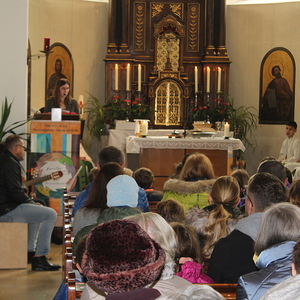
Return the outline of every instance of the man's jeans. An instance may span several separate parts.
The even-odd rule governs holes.
[[[51,208],[33,204],[29,204],[25,203],[18,206],[14,209],[8,213],[0,217],[0,222],[9,222],[24,223],[28,223],[28,251],[35,251],[37,255],[48,255],[50,250],[51,239],[51,235],[56,221],[57,215],[55,211]],[[17,246],[17,240],[16,243]]]

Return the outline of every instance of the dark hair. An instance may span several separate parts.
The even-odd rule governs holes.
[[[168,200],[161,201],[156,205],[157,213],[160,215],[169,223],[174,222],[184,223],[185,219],[184,209],[182,205],[182,204],[175,200],[170,199]]]
[[[258,233],[255,245],[255,253],[259,255],[263,251],[268,248],[274,245],[279,244],[286,241],[297,241],[300,237],[300,233],[299,229],[300,225],[300,208],[293,205],[289,203],[279,203],[268,208],[264,213],[260,227]]]
[[[58,80],[54,88],[54,104],[59,107],[60,105],[60,87],[66,84],[68,84],[70,88],[70,84],[66,78],[62,78]],[[70,89],[69,91],[65,98],[64,103],[66,106],[70,103],[72,99],[71,100]]]
[[[267,208],[273,204],[287,201],[287,191],[282,181],[279,180],[275,175],[264,172],[260,172],[262,173],[257,173],[250,177],[248,186],[247,193],[255,206],[256,212],[263,212]]]
[[[293,254],[292,261],[294,263],[297,274],[300,274],[300,240],[298,240],[298,241],[295,245],[293,250]]]
[[[123,152],[117,148],[113,146],[105,146],[99,153],[98,159],[99,161],[99,165],[101,169],[105,164],[109,162],[113,162],[118,163],[121,167],[125,160],[125,158]]]
[[[14,147],[14,146],[20,142],[22,142],[22,138],[18,135],[11,135],[7,137],[4,143],[4,148],[6,149],[10,149]]]
[[[239,185],[240,189],[240,196],[241,198],[245,196],[244,193],[246,188],[248,184],[249,179],[250,177],[247,171],[243,169],[237,169],[233,171],[230,176],[234,177],[237,181]]]
[[[276,157],[272,156],[268,156],[264,157],[261,161],[262,162],[269,160],[273,161],[277,161]]]
[[[142,167],[133,172],[133,177],[136,181],[139,187],[143,188],[144,189],[149,189],[151,186],[154,180],[154,176],[153,172],[149,169],[144,167]]]
[[[81,267],[82,258],[84,253],[86,249],[86,240],[88,236],[89,235],[84,235],[80,240],[76,248],[75,259],[75,263],[78,263],[80,266]]]
[[[293,179],[292,172],[286,167],[285,166],[286,174],[287,179],[288,177],[288,181],[291,185],[293,181]]]
[[[108,182],[113,178],[119,175],[123,175],[124,174],[123,170],[119,164],[112,162],[105,164],[99,171],[96,176],[88,198],[84,206],[85,207],[89,209],[99,208],[101,212],[107,208],[108,208],[107,203],[107,191],[106,187]]]
[[[182,224],[177,222],[172,222],[174,223],[170,223],[171,226],[175,232],[177,237],[178,246],[177,248],[177,252],[175,256],[175,260],[178,264],[179,259],[182,257],[191,257],[194,261],[198,263],[202,263],[203,262],[203,258],[201,254],[201,249],[199,240],[196,229],[193,226],[189,225]]]
[[[293,204],[299,207],[300,207],[300,179],[298,180],[296,180],[291,186],[288,191],[288,201]]]
[[[297,123],[294,121],[288,121],[286,124],[286,126],[290,126],[294,128],[295,129],[297,129]]]
[[[281,162],[272,160],[267,160],[265,161],[264,161],[258,166],[257,173],[264,172],[269,173],[274,175],[278,178],[283,182],[284,182],[287,177],[287,173],[285,168]]]
[[[274,74],[274,69],[277,68],[278,68],[280,72],[281,70],[279,65],[275,65],[274,67],[273,65],[271,72],[273,76]]]

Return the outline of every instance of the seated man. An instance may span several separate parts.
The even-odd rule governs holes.
[[[253,260],[254,250],[254,245],[264,210],[273,204],[287,201],[286,189],[283,183],[275,176],[268,173],[262,172],[254,175],[250,178],[245,203],[245,213],[247,217],[239,221],[233,231],[226,237],[219,240],[215,246],[209,264],[207,275],[213,279],[217,283],[237,283],[239,277],[243,275],[257,270]]]
[[[23,160],[25,153],[24,143],[20,136],[16,135],[10,135],[5,142],[5,150],[0,156],[0,222],[11,222],[28,223],[28,260],[32,260],[32,270],[37,271],[53,271],[58,270],[60,266],[49,263],[46,257],[50,252],[51,235],[56,221],[57,213],[51,208],[36,204],[26,193],[26,188],[22,184],[21,173],[22,167],[19,161]]]
[[[109,162],[113,162],[118,163],[123,169],[125,165],[125,158],[123,152],[117,148],[113,146],[108,146],[104,148],[99,152],[99,159],[97,163],[97,165],[98,169],[99,169]],[[91,182],[78,196],[76,199],[73,211],[72,212],[72,216],[74,217],[76,212],[79,208],[83,207],[85,203],[88,198],[93,182]],[[149,205],[145,191],[141,188],[139,189],[139,193],[138,208],[139,208],[144,212],[148,212],[149,210]]]

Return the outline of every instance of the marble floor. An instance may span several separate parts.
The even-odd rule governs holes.
[[[31,271],[31,265],[28,265],[27,269],[0,270],[0,300],[52,300],[56,293],[62,281],[62,270],[50,272]],[[51,263],[62,265],[62,245],[51,244],[51,253],[47,256]]]

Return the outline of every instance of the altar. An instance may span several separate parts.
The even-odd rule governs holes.
[[[216,176],[228,175],[232,172],[230,168],[233,161],[233,151],[240,150],[244,151],[245,148],[242,142],[238,139],[231,138],[229,139],[224,139],[223,137],[207,138],[171,138],[164,136],[148,136],[145,138],[141,138],[133,136],[128,136],[126,139],[126,153],[128,154],[139,153],[138,164],[139,167],[143,166],[152,170],[155,176],[155,187],[157,190],[161,190],[164,183],[175,170],[175,165],[180,162],[185,155],[192,152],[200,152],[208,156],[213,164]]]

